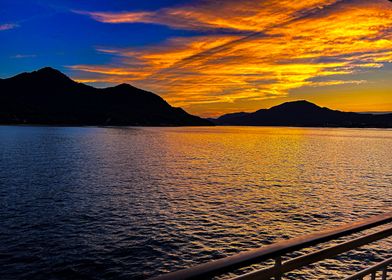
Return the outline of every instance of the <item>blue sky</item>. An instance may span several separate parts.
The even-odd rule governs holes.
[[[107,45],[118,47],[141,46],[159,42],[170,36],[185,35],[190,32],[172,29],[158,25],[151,26],[146,24],[109,25],[94,21],[87,17],[71,12],[75,10],[113,11],[157,9],[164,6],[179,4],[184,1],[165,0],[143,1],[76,1],[48,0],[35,1],[31,0],[1,0],[0,11],[1,17],[0,24],[16,24],[15,28],[0,32],[0,58],[0,76],[4,78],[25,71],[31,71],[49,65],[66,72],[64,65],[96,63],[104,63],[111,59],[96,52],[95,47]]]

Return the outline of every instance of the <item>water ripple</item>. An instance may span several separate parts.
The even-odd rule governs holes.
[[[235,253],[380,213],[392,208],[392,130],[381,130],[217,127],[207,128],[67,128],[45,127],[0,127],[0,279],[141,279],[211,260],[231,255]],[[289,274],[287,279],[340,279],[345,275],[387,255],[392,241],[383,241]]]

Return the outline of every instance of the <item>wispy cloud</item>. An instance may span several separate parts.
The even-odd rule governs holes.
[[[258,32],[267,27],[282,23],[305,14],[316,11],[342,0],[309,0],[303,1],[281,0],[271,0],[263,1],[245,0],[241,1],[233,0],[218,0],[216,1],[199,1],[192,4],[180,6],[172,8],[165,8],[154,11],[130,11],[114,12],[84,11],[74,10],[75,13],[87,15],[100,22],[116,24],[117,23],[151,23],[165,25],[177,29],[200,30],[223,29],[242,31],[254,31]]]
[[[12,58],[19,59],[30,58],[34,58],[38,56],[35,54],[17,54],[12,56],[10,57]]]
[[[336,78],[373,68],[380,68],[386,62],[392,62],[392,34],[389,29],[392,24],[392,13],[391,4],[385,0],[316,0],[296,1],[288,0],[242,1],[226,0],[224,1],[204,1],[197,4],[163,9],[156,11],[110,13],[104,12],[82,12],[97,20],[109,23],[125,23],[142,22],[160,24],[182,29],[203,30],[205,35],[201,36],[173,38],[161,44],[142,48],[124,48],[98,47],[99,52],[114,55],[111,65],[75,65],[70,68],[89,75],[97,74],[100,82],[121,82],[125,80],[137,85],[162,94],[173,104],[204,111],[200,113],[232,110],[230,104],[246,100],[252,101],[285,96],[294,89],[306,86],[320,86],[364,83],[363,79],[358,81]],[[316,81],[316,77],[322,77],[324,82]]]
[[[19,25],[18,24],[8,23],[3,23],[5,24],[0,24],[0,31],[3,31],[13,29],[19,27]]]

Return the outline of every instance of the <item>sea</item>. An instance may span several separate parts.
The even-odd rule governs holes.
[[[56,127],[34,126],[0,126],[0,279],[144,279],[267,245],[276,242],[331,228],[392,210],[392,129],[382,129],[255,127]],[[342,279],[354,272],[386,257],[391,253],[392,240],[388,239],[290,273],[284,279]]]

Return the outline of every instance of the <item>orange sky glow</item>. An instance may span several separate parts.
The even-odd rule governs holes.
[[[196,31],[194,36],[174,37],[158,44],[139,47],[119,48],[111,46],[96,46],[96,52],[112,57],[109,63],[101,65],[68,65],[74,79],[92,84],[113,84],[126,82],[161,95],[172,105],[182,107],[191,113],[203,116],[215,116],[236,111],[251,111],[272,106],[289,100],[306,99],[320,105],[347,111],[392,111],[392,34],[392,3],[386,0],[308,0],[300,1],[284,0],[240,1],[229,0],[225,1],[201,1],[186,5],[170,7],[154,11],[118,12],[73,11],[105,24],[130,24],[139,23],[163,25],[173,29]]]

